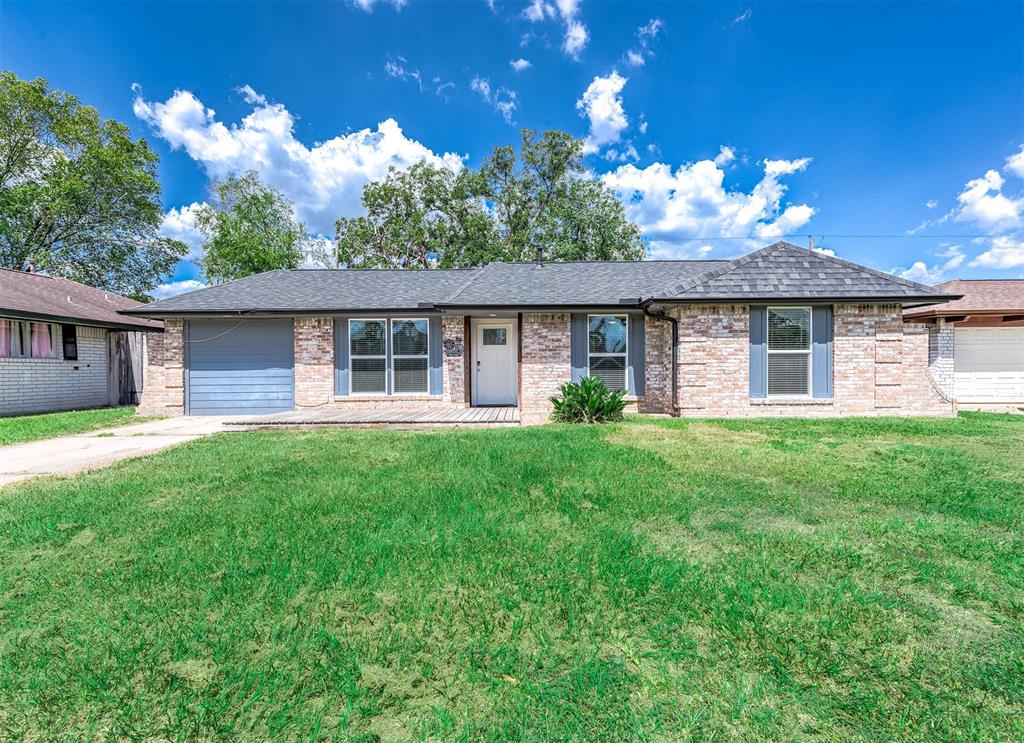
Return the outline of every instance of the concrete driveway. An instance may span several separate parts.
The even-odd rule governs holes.
[[[65,475],[93,468],[102,467],[120,460],[145,455],[218,432],[244,430],[244,425],[225,426],[226,420],[241,422],[238,416],[218,417],[188,417],[172,418],[93,431],[88,433],[0,447],[0,486],[38,476],[59,474]]]

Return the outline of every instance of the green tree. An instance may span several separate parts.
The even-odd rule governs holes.
[[[463,169],[459,172],[421,162],[406,170],[391,169],[383,180],[365,186],[362,200],[367,216],[339,219],[335,227],[339,261],[353,267],[449,268],[475,265],[489,261],[532,261],[537,248],[543,246],[548,260],[640,260],[646,249],[638,227],[627,219],[624,208],[611,190],[586,173],[583,163],[583,143],[565,132],[549,131],[540,135],[524,129],[518,153],[512,146],[496,147],[478,170]]]
[[[142,299],[188,250],[183,243],[158,235],[163,215],[156,169],[158,158],[144,140],[131,140],[126,126],[113,120],[102,120],[95,108],[81,104],[75,96],[50,88],[46,80],[23,81],[11,72],[0,72],[0,266],[20,270],[31,260],[48,273]]]
[[[196,212],[196,225],[205,237],[202,267],[207,278],[215,284],[278,268],[297,268],[307,256],[323,259],[305,226],[295,220],[293,207],[281,193],[261,182],[256,172],[250,171],[241,176],[230,175],[225,179],[214,182],[212,204],[206,204]]]

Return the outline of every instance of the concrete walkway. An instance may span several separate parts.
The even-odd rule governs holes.
[[[224,426],[227,417],[178,417],[99,430],[81,434],[0,447],[0,486],[38,476],[58,474],[65,475],[108,465],[116,461],[148,454],[218,432],[233,430],[242,430],[244,426]],[[232,420],[239,421],[239,416],[229,416]]]

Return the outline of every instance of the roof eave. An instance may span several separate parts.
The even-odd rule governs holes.
[[[89,318],[43,313],[37,313],[6,309],[0,309],[0,316],[29,320],[37,320],[56,323],[119,330],[149,332],[161,332],[162,328],[149,325],[138,324],[126,321],[122,323]],[[124,311],[118,311],[118,314],[124,314]]]
[[[751,297],[723,296],[715,297],[652,297],[646,304],[754,304],[775,303],[798,304],[870,303],[905,304],[912,302],[919,306],[943,303],[960,298],[960,295],[896,296],[819,296],[809,297],[768,295]]]

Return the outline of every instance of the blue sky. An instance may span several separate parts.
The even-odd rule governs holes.
[[[17,3],[0,4],[0,65],[24,77],[41,76],[128,125],[160,154],[167,231],[198,246],[190,211],[208,197],[209,178],[252,167],[288,196],[312,231],[330,237],[335,217],[358,213],[360,187],[392,164],[405,165],[420,159],[476,165],[493,145],[517,141],[519,128],[560,128],[588,139],[587,167],[618,191],[649,239],[653,257],[732,257],[784,234],[815,235],[819,245],[845,258],[931,282],[957,277],[1024,276],[1024,3],[783,3],[779,2],[621,3],[566,0],[427,2],[421,0],[302,3]],[[164,294],[202,278],[192,261],[180,264]]]

